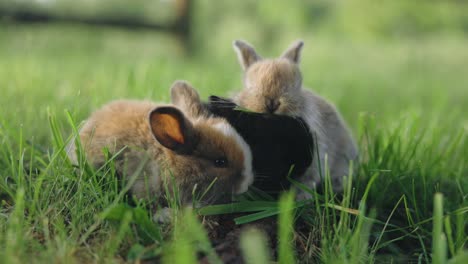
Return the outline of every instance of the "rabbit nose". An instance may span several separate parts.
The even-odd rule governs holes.
[[[272,99],[270,99],[266,101],[266,106],[268,113],[273,113],[278,109],[280,105],[279,101]]]

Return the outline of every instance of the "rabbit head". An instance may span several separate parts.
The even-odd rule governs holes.
[[[252,159],[250,148],[243,139],[225,119],[210,117],[203,114],[203,107],[197,92],[187,82],[177,81],[171,89],[172,102],[178,107],[158,107],[149,113],[149,120],[151,131],[157,141],[165,148],[167,173],[171,174],[179,188],[182,200],[191,200],[194,189],[197,195],[205,194],[201,202],[210,203],[216,201],[228,201],[232,194],[244,193],[253,182]]]
[[[255,112],[294,115],[299,115],[300,110],[299,107],[303,99],[300,93],[302,85],[302,76],[299,68],[300,54],[303,44],[302,40],[292,43],[280,57],[272,59],[264,59],[255,51],[254,47],[244,41],[236,40],[233,44],[235,50],[238,56],[239,61],[244,71],[244,88],[238,95],[236,99],[237,103],[246,108]]]

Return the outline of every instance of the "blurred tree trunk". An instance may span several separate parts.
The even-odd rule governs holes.
[[[193,5],[191,0],[176,0],[176,7],[177,19],[174,25],[174,30],[178,33],[177,35],[180,40],[186,48],[186,51],[190,52],[193,48],[191,34],[190,25],[192,17],[193,11]]]
[[[95,26],[107,26],[125,28],[134,30],[143,29],[161,31],[175,35],[182,45],[187,53],[190,53],[192,49],[191,30],[190,26],[193,6],[190,0],[173,0],[176,11],[176,17],[173,23],[153,23],[139,19],[130,17],[114,16],[104,16],[84,17],[79,15],[67,14],[66,15],[54,12],[49,12],[35,8],[23,8],[19,9],[6,7],[0,5],[0,17],[19,23],[49,23],[53,22],[64,23],[74,23]]]

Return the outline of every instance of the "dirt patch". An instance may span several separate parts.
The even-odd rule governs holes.
[[[222,215],[224,216],[208,217],[204,219],[204,224],[208,232],[209,237],[216,252],[220,259],[225,263],[234,264],[245,262],[242,256],[243,255],[240,248],[240,238],[243,231],[253,228],[260,230],[267,235],[267,239],[270,247],[271,257],[276,258],[276,245],[277,231],[276,218],[274,217],[266,218],[255,222],[242,225],[236,225],[233,219],[241,215]],[[199,261],[202,263],[209,263],[207,257],[202,257]]]

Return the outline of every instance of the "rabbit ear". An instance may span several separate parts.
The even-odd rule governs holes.
[[[258,61],[262,58],[256,53],[255,49],[251,45],[246,42],[240,40],[236,40],[233,42],[233,46],[237,54],[240,63],[244,70],[245,70],[251,65],[257,61]]]
[[[195,88],[185,81],[175,81],[171,88],[171,99],[172,103],[181,109],[185,113],[193,117],[196,117],[201,115],[203,111],[203,106],[199,95]]]
[[[190,121],[186,119],[183,113],[175,107],[158,107],[151,112],[149,116],[149,120],[152,133],[158,142],[165,147],[179,153],[190,153],[196,145],[197,139],[195,131]]]
[[[208,107],[211,113],[212,113],[217,116],[220,116],[226,118],[233,116],[237,111],[234,109],[238,106],[235,103],[228,99],[223,98],[216,96],[210,96],[209,99]]]
[[[297,64],[300,60],[300,54],[304,43],[302,40],[298,40],[291,44],[281,56],[283,58],[289,59],[291,61]]]

